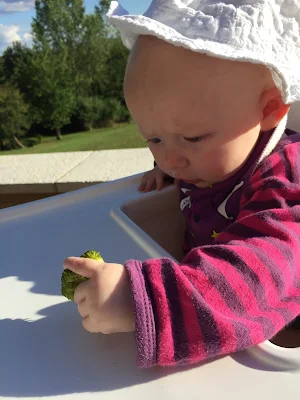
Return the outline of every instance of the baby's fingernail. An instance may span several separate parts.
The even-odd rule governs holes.
[[[73,263],[72,260],[73,256],[66,258],[63,263],[63,268],[65,269],[69,268],[72,264]]]

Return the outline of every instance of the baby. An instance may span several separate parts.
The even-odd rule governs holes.
[[[107,333],[135,331],[138,365],[142,367],[180,365],[198,362],[242,350],[272,338],[300,314],[300,135],[285,128],[290,102],[300,99],[300,81],[290,79],[293,66],[287,58],[295,49],[285,42],[275,58],[279,66],[286,64],[281,75],[261,61],[264,55],[259,42],[252,44],[252,55],[257,51],[257,61],[246,49],[245,38],[240,50],[227,57],[222,54],[223,47],[233,46],[233,38],[228,36],[228,24],[243,23],[241,10],[255,17],[253,2],[264,4],[270,9],[269,0],[250,1],[247,9],[244,1],[226,2],[220,11],[218,1],[159,1],[155,0],[145,16],[128,16],[118,4],[113,4],[108,17],[121,29],[124,42],[131,50],[125,75],[124,92],[128,107],[157,164],[154,170],[145,175],[140,190],[146,191],[162,186],[165,178],[175,178],[180,190],[180,206],[186,220],[186,233],[184,243],[185,258],[177,263],[170,259],[130,260],[121,265],[71,257],[65,260],[64,267],[91,279],[78,286],[74,297],[86,331]],[[218,19],[219,15],[236,10],[231,20],[226,20],[225,40],[210,38],[219,54],[212,54],[200,44],[194,33],[186,40],[190,30],[183,28],[196,15],[204,19],[208,4],[216,9],[208,14]],[[280,1],[273,0],[281,17]],[[200,38],[203,25],[198,23]]]

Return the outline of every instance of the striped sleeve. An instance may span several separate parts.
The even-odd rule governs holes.
[[[260,165],[253,176],[242,197],[240,211],[237,219],[226,231],[222,232],[212,245],[195,248],[189,252],[181,263],[176,263],[167,258],[159,259],[151,259],[144,262],[130,260],[125,265],[129,272],[135,308],[137,353],[139,367],[150,367],[156,365],[171,366],[195,363],[242,350],[271,338],[300,314],[300,143],[292,143],[268,157]]]

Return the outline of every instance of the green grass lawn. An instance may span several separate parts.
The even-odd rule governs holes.
[[[65,152],[83,151],[100,150],[115,149],[136,148],[147,147],[145,141],[138,131],[138,130],[135,124],[124,125],[112,128],[108,128],[79,133],[65,135],[63,140],[59,141],[54,137],[43,137],[43,142],[40,144],[30,148],[7,151],[0,151],[0,155],[27,154],[42,153]]]

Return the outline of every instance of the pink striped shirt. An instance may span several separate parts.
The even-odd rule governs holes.
[[[137,353],[139,367],[150,367],[155,365],[170,366],[195,363],[242,350],[270,339],[300,314],[300,134],[286,129],[287,138],[281,140],[271,154],[257,163],[272,133],[263,135],[246,164],[233,177],[208,189],[199,189],[191,185],[181,184],[181,209],[186,219],[187,227],[184,246],[186,254],[183,260],[177,263],[168,258],[152,259],[145,261],[129,260],[125,264],[130,276],[135,309]]]

